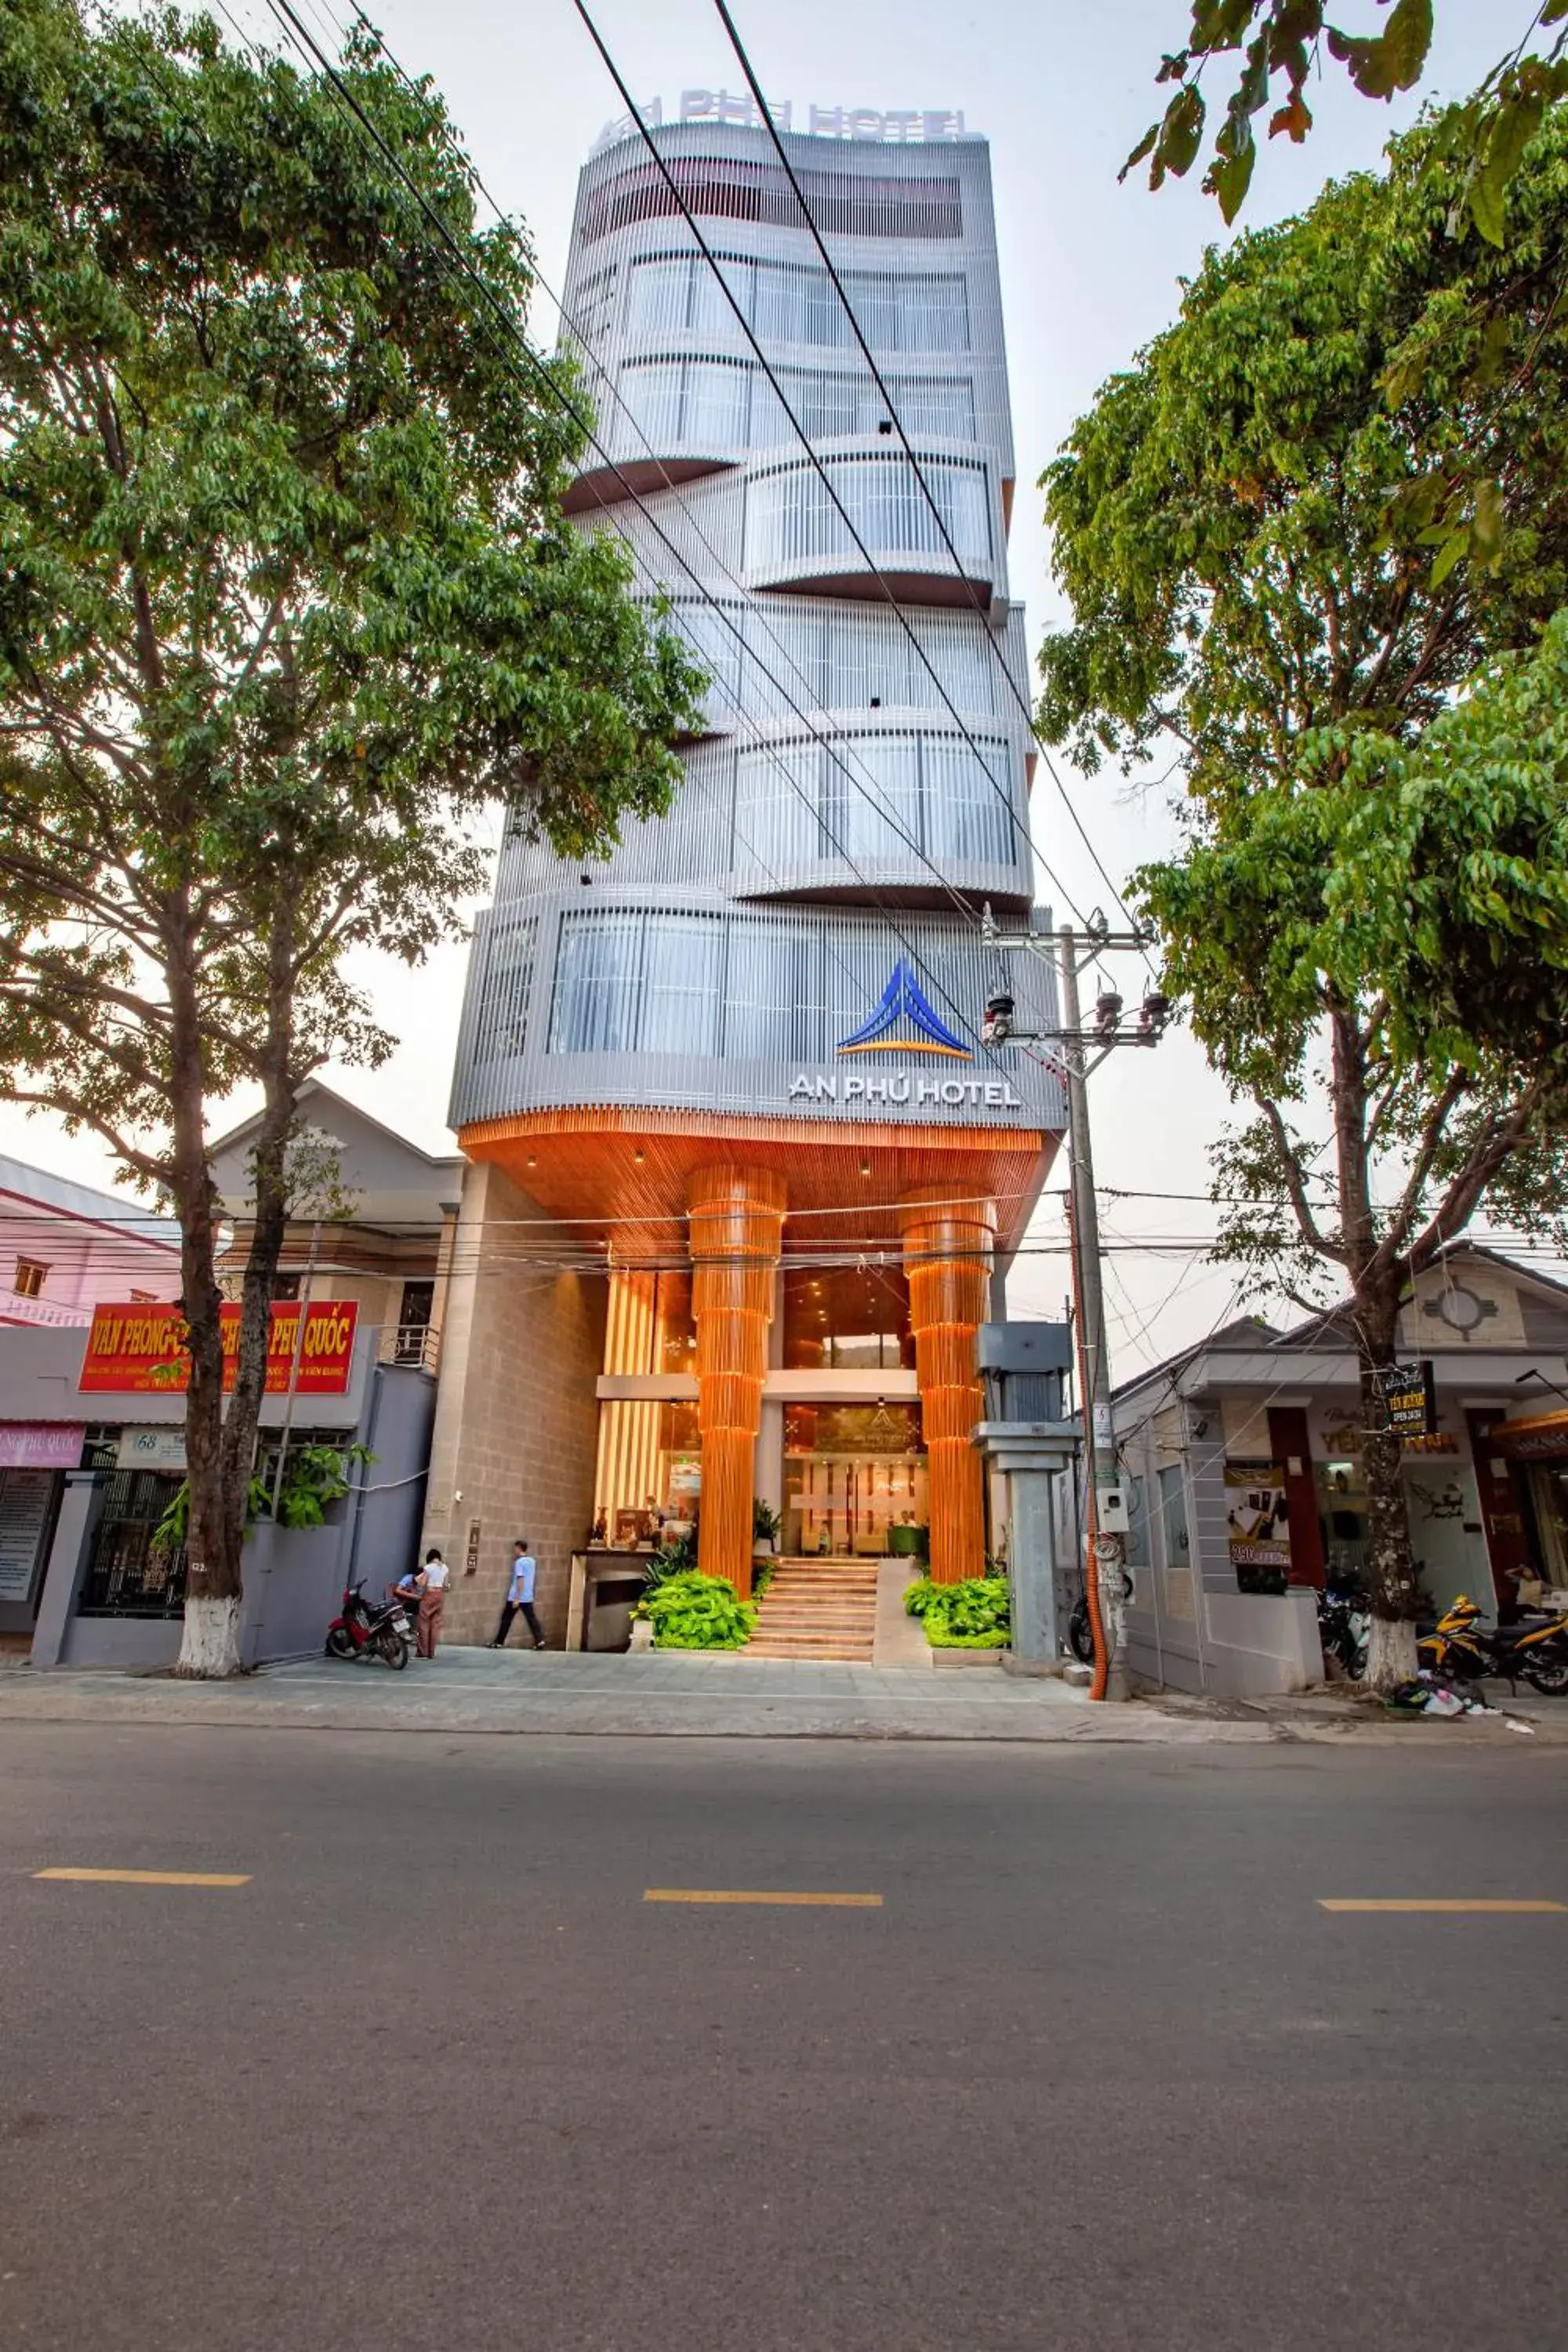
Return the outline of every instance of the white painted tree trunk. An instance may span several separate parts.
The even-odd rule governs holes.
[[[187,1598],[184,1606],[182,1648],[174,1672],[179,1675],[193,1678],[227,1678],[241,1672],[237,1640],[240,1603],[237,1598]]]
[[[1369,1620],[1369,1634],[1364,1682],[1367,1687],[1385,1694],[1415,1677],[1417,1668],[1416,1627],[1411,1621],[1385,1619],[1373,1614]]]

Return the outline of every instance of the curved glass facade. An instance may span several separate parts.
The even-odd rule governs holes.
[[[976,138],[904,149],[790,135],[801,182],[942,519],[939,528],[770,144],[759,129],[694,121],[654,133],[717,258],[722,286],[635,138],[595,154],[581,179],[564,299],[606,443],[680,554],[675,560],[601,460],[591,460],[569,502],[589,527],[625,529],[648,595],[659,595],[713,678],[676,807],[585,872],[522,838],[510,841],[474,945],[452,1110],[458,1127],[584,1105],[636,1105],[843,1121],[867,1097],[837,1080],[841,1041],[860,1030],[902,963],[961,1058],[928,1079],[895,1041],[854,1064],[880,1105],[958,1127],[1060,1128],[1060,1089],[1046,1062],[1012,1047],[981,1053],[977,1030],[994,975],[973,919],[984,900],[1016,921],[1033,901],[1027,812],[1028,731],[999,667],[1029,697],[1022,613],[1007,596],[1005,518],[1014,467],[986,147]],[[1049,1026],[1049,978],[1034,963],[1013,985]]]

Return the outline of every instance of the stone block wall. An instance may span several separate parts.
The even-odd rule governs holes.
[[[513,1539],[525,1537],[540,1563],[535,1603],[552,1647],[563,1645],[571,1554],[584,1546],[592,1520],[598,1413],[596,1383],[603,1361],[607,1282],[525,1263],[540,1255],[548,1233],[511,1222],[542,1215],[537,1205],[493,1166],[475,1163],[466,1172],[443,1321],[442,1352],[426,1511],[420,1549],[439,1545],[453,1570],[443,1638],[468,1644],[491,1638],[505,1591]]]

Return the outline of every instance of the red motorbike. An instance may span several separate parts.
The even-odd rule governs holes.
[[[340,1615],[332,1621],[327,1634],[325,1647],[327,1656],[342,1659],[363,1655],[381,1659],[395,1671],[406,1666],[410,1654],[411,1625],[401,1601],[394,1600],[376,1608],[365,1601],[363,1579],[345,1587]]]

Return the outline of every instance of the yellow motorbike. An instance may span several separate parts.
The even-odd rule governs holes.
[[[1568,1695],[1568,1612],[1490,1630],[1482,1624],[1479,1603],[1462,1594],[1442,1613],[1432,1632],[1417,1641],[1419,1667],[1440,1679],[1475,1683],[1492,1675],[1508,1680],[1512,1688],[1521,1679],[1544,1696]]]

